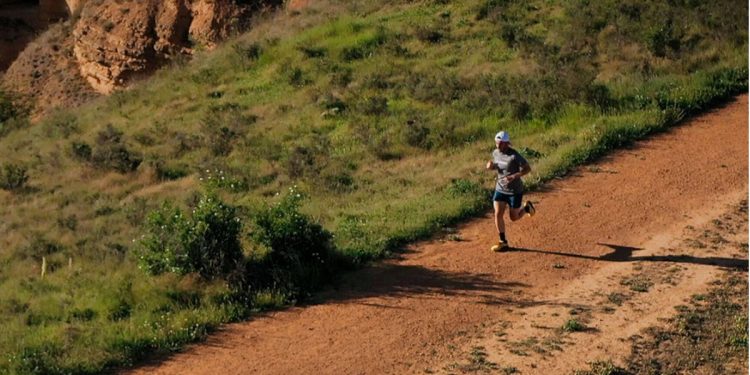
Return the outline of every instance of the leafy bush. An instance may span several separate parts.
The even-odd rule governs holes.
[[[332,235],[319,224],[299,211],[300,206],[303,196],[294,188],[290,188],[288,194],[279,202],[260,211],[254,219],[253,229],[250,238],[266,252],[259,269],[271,270],[270,279],[265,281],[271,285],[284,286],[292,290],[302,289],[307,290],[315,288],[327,279],[330,275],[331,263],[333,252]]]
[[[0,172],[0,188],[10,191],[16,191],[22,189],[28,181],[27,169],[23,166],[15,164],[5,164]]]
[[[82,161],[90,161],[92,156],[92,150],[91,146],[84,142],[74,141],[71,144],[71,153],[75,159]]]
[[[235,270],[243,256],[239,236],[242,225],[234,207],[226,205],[215,196],[208,194],[201,197],[191,215],[186,215],[179,209],[167,203],[159,210],[153,212],[148,216],[145,226],[146,233],[139,242],[138,252],[139,256],[139,266],[151,274],[159,274],[165,272],[173,272],[182,275],[195,272],[207,279],[222,277]]]

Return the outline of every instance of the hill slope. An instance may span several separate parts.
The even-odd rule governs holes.
[[[22,122],[1,117],[0,198],[0,300],[7,301],[0,318],[8,333],[0,339],[1,350],[12,355],[1,365],[23,372],[95,372],[198,339],[218,323],[242,318],[259,309],[286,305],[306,296],[342,269],[354,267],[385,256],[452,223],[485,210],[492,177],[481,170],[496,131],[505,128],[535,167],[526,184],[531,188],[629,142],[678,123],[685,116],[704,110],[747,89],[746,3],[672,4],[639,1],[610,3],[485,1],[369,4],[369,2],[318,2],[299,12],[281,14],[193,62],[158,71],[154,79],[75,110],[62,111],[27,129]],[[201,259],[215,259],[205,235],[214,235],[231,246],[236,267],[224,274],[200,273]],[[161,243],[199,252],[188,256],[154,244]],[[170,271],[152,277],[136,266],[152,271]]]

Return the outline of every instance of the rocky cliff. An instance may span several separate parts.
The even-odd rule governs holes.
[[[280,6],[284,0],[126,0],[114,1],[92,0],[41,0],[38,5],[45,8],[45,17],[62,12],[76,16],[48,30],[26,48],[8,69],[3,79],[3,86],[31,98],[57,98],[49,104],[47,100],[32,100],[38,109],[44,111],[51,105],[69,105],[79,102],[79,95],[69,95],[67,87],[74,81],[85,81],[82,98],[88,98],[92,92],[108,94],[140,77],[146,76],[165,63],[181,55],[190,55],[195,47],[211,48],[234,32],[248,27],[250,19],[255,13]]]
[[[118,3],[106,2],[96,5],[89,4],[83,8],[73,33],[75,41],[74,53],[80,67],[81,74],[96,91],[106,94],[126,84],[134,78],[149,73],[162,64],[180,54],[190,54],[194,46],[199,45],[210,48],[241,26],[250,16],[249,7],[229,1],[205,0],[142,0]]]

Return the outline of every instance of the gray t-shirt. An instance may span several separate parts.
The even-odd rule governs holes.
[[[496,185],[496,191],[506,194],[518,194],[523,193],[523,184],[520,178],[517,178],[510,183],[507,183],[506,176],[520,171],[522,165],[528,164],[527,160],[520,155],[516,150],[510,148],[504,153],[497,149],[492,152],[492,160],[498,173]]]

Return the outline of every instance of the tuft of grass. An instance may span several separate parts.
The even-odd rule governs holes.
[[[627,277],[622,279],[620,283],[621,285],[628,286],[630,290],[637,292],[643,293],[647,292],[653,286],[653,282],[646,276],[642,274],[639,274],[632,277]]]
[[[577,320],[578,319],[569,319],[569,320],[565,322],[561,328],[563,332],[580,332],[585,330],[586,326],[582,323]]]
[[[574,372],[574,375],[631,375],[632,373],[623,368],[619,367],[615,365],[610,361],[595,361],[590,364],[590,370],[578,370]]]

